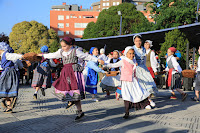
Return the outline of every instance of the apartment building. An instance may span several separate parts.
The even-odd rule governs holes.
[[[82,38],[83,32],[84,34],[84,29],[86,28],[88,23],[92,22],[96,22],[99,14],[101,12],[97,11],[93,11],[92,9],[83,9],[81,5],[80,7],[77,5],[66,5],[66,4],[64,1],[62,5],[58,5],[52,6],[52,10],[50,10],[50,28],[54,29],[57,33],[60,38],[64,38],[62,37],[67,36],[74,38]]]

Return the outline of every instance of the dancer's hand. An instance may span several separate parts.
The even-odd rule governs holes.
[[[42,57],[44,55],[42,54],[37,54],[37,56]]]
[[[98,62],[103,65],[104,65],[104,61],[99,59],[98,58]]]

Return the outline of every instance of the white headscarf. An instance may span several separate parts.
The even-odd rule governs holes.
[[[125,49],[124,53],[125,57],[127,53],[130,49],[132,49],[134,50],[133,46],[127,46]]]
[[[137,37],[138,37],[142,38],[143,37],[139,34],[137,34],[133,36],[133,43],[135,39]]]
[[[105,52],[104,48],[101,48],[100,50],[100,54],[103,53],[101,54],[105,54]]]
[[[147,42],[151,45],[149,46],[152,47],[153,46],[152,42],[153,44],[153,41],[149,40],[144,41]]]

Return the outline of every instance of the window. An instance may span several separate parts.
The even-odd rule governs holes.
[[[83,35],[84,33],[84,32],[79,30],[75,30],[75,35]]]
[[[58,28],[64,28],[64,23],[58,23]]]
[[[75,23],[74,27],[75,25],[75,28],[86,28],[88,24],[89,23]]]
[[[113,2],[113,6],[117,5],[116,4],[116,2]]]
[[[71,19],[73,16],[70,16]]]
[[[67,36],[69,33],[69,31],[66,31]]]
[[[103,3],[103,6],[109,6],[109,2],[105,3]]]
[[[117,5],[119,5],[119,2],[117,2]]]
[[[83,18],[94,18],[94,16],[90,15],[83,15]]]
[[[69,23],[66,23],[66,27],[69,27]]]
[[[64,36],[64,32],[62,31],[58,31],[58,36]]]
[[[98,16],[95,16],[95,18],[98,18]]]
[[[64,20],[64,15],[58,15],[58,20]]]
[[[66,16],[66,19],[69,19],[69,16]]]
[[[78,17],[81,18],[81,16]]]

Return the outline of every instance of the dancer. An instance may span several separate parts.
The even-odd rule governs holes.
[[[96,62],[98,61],[99,63],[103,64],[105,63],[101,60],[98,60],[98,58],[92,56],[84,53],[81,51],[74,48],[73,47],[72,43],[73,39],[68,37],[64,37],[60,43],[62,48],[57,51],[57,52],[45,54],[38,54],[38,56],[42,56],[46,59],[55,58],[62,58],[63,62],[63,69],[62,69],[60,77],[52,84],[55,88],[55,92],[56,94],[60,94],[64,97],[62,99],[66,101],[73,101],[77,108],[77,115],[75,119],[76,120],[77,120],[81,119],[84,115],[83,111],[82,113],[81,103],[81,99],[83,99],[85,98],[84,87],[85,87],[82,73],[82,70],[78,64],[78,58],[80,58],[86,60],[90,60]]]
[[[146,53],[145,48],[141,46],[142,44],[142,36],[138,34],[134,36],[133,39],[135,45],[133,46],[135,53],[135,58],[138,64],[136,71],[136,77],[137,77],[140,84],[143,88],[148,89],[146,90],[152,94],[156,94],[158,90],[157,91],[156,85],[149,71],[146,66]],[[146,109],[151,109],[151,107],[155,107],[155,103],[151,99],[149,96],[150,105],[147,106]]]
[[[167,79],[166,84],[168,89],[169,88],[171,90],[172,96],[171,95],[170,99],[177,99],[175,95],[174,89],[175,90],[177,90],[182,96],[182,100],[183,102],[186,98],[188,94],[183,92],[184,91],[180,90],[181,86],[181,73],[182,69],[174,56],[175,51],[176,53],[176,48],[174,47],[170,47],[167,51],[168,57],[166,61],[168,65],[166,69],[164,70],[168,72],[167,75]]]
[[[23,55],[19,54],[13,53],[14,51],[9,45],[4,42],[0,42],[0,50],[1,62],[1,66],[3,70],[0,76],[0,85],[1,83],[0,90],[0,98],[2,98],[2,103],[1,103],[4,108],[6,108],[4,112],[7,113],[12,113],[14,107],[17,99],[19,86],[19,76],[14,63],[12,63],[16,61],[16,60],[24,58],[23,57]]]
[[[35,69],[34,72],[32,83],[32,85],[31,85],[35,90],[35,92],[33,96],[34,99],[37,100],[37,94],[40,89],[41,91],[43,96],[45,96],[45,89],[50,88],[52,83],[51,68],[50,69],[51,63],[49,59],[46,59],[42,58],[42,60]],[[41,46],[40,52],[41,50],[42,54],[48,53],[48,48],[45,44],[42,48]]]
[[[146,65],[153,79],[154,78],[155,80],[155,75],[158,75],[157,71],[158,65],[157,58],[156,60],[155,52],[151,50],[151,48],[153,45],[152,46],[152,41],[150,40],[146,40],[144,44],[144,48],[146,49]]]
[[[132,46],[127,46],[124,53],[125,57],[120,61],[116,63],[112,64],[105,65],[105,67],[112,68],[116,68],[121,67],[121,76],[120,80],[122,81],[122,86],[121,84],[122,90],[121,88],[122,95],[123,101],[124,99],[125,110],[125,114],[122,118],[127,119],[129,116],[129,109],[133,107],[136,109],[143,109],[148,105],[150,104],[148,100],[148,96],[151,94],[145,89],[141,87],[139,83],[136,76],[136,62],[135,64],[133,60],[134,56],[134,50]]]
[[[110,91],[116,91],[118,86],[122,85],[121,84],[120,79],[120,73],[119,75],[120,69],[118,68],[111,68],[113,69],[109,69],[109,71],[116,71],[119,73],[115,76],[108,76],[110,77],[104,76],[101,82],[100,87],[102,87],[103,92],[106,91],[106,97],[109,97],[110,95]],[[116,63],[120,61],[119,56],[119,51],[115,50],[113,52],[113,57],[110,61],[109,63]]]
[[[98,72],[106,73],[105,72],[105,71],[98,67],[97,68],[98,64],[99,63],[89,62],[91,61],[87,62],[87,64],[83,73],[85,74],[83,75],[87,75],[83,77],[85,77],[86,88],[85,86],[86,91],[92,94],[92,100],[96,102],[100,101],[96,98],[97,91],[98,77]],[[89,54],[96,58],[98,55],[98,49],[96,47],[92,47],[90,50]]]
[[[195,80],[195,97],[190,98],[194,101],[199,102],[199,98],[200,86],[200,55],[198,59],[196,72],[197,74]],[[200,46],[198,50],[199,56],[200,54]]]

